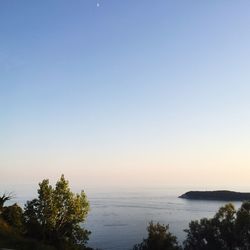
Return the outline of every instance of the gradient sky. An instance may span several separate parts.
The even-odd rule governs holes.
[[[45,0],[41,1],[27,0],[1,0],[0,8],[0,187],[8,190],[11,185],[30,185],[44,178],[57,179],[62,172],[73,183],[84,187],[182,185],[241,187],[250,187],[250,0],[236,0],[183,1],[175,0],[119,0]]]

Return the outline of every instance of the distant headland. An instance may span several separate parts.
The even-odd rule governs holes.
[[[220,190],[216,191],[190,191],[178,197],[181,198],[193,200],[208,200],[227,201],[243,201],[250,200],[250,193],[246,193],[230,191],[226,190]]]

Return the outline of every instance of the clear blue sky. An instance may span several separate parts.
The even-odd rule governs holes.
[[[35,183],[43,178],[57,178],[62,172],[73,182],[85,185],[108,185],[126,185],[128,181],[134,185],[179,184],[235,185],[249,185],[250,165],[250,2],[246,0],[237,1],[225,0],[196,1],[108,0],[48,0],[38,1],[1,0],[0,5],[0,181],[6,189],[10,183]]]

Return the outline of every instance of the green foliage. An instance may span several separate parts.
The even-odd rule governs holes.
[[[184,249],[187,250],[237,250],[250,250],[250,202],[244,202],[241,207],[237,212],[232,204],[228,204],[223,207],[222,206],[212,219],[208,219],[204,218],[199,221],[192,221],[189,225],[189,229],[185,230],[187,233],[187,237],[184,243]]]
[[[180,248],[178,245],[176,237],[172,235],[169,231],[169,226],[160,225],[159,223],[155,224],[152,223],[154,222],[150,222],[148,228],[147,227],[148,234],[148,238],[143,240],[142,243],[138,244],[133,247],[133,250],[179,250]]]
[[[191,221],[187,230],[185,230],[187,236],[183,246],[184,250],[250,250],[250,202],[243,202],[237,212],[232,204],[227,204],[219,209],[212,219],[204,218],[198,221]],[[151,222],[148,227],[148,238],[143,240],[140,244],[134,246],[133,250],[169,250],[182,249],[178,244],[176,237],[169,232],[168,226],[160,225],[159,223],[155,224]]]
[[[250,202],[246,202],[242,204],[241,208],[237,211],[237,215],[235,223],[235,230],[237,234],[237,236],[238,244],[240,245],[242,250],[249,250],[250,248]]]
[[[80,227],[79,223],[83,223],[89,210],[89,204],[85,194],[83,191],[79,194],[75,194],[71,192],[68,183],[62,174],[60,179],[56,184],[55,189],[50,185],[48,180],[43,180],[39,185],[38,194],[38,198],[27,202],[24,214],[28,236],[47,242],[54,245],[59,249],[77,249],[86,243],[88,239],[89,232]]]
[[[9,225],[6,221],[1,218],[0,219],[0,239],[6,238],[10,235],[14,237],[18,237],[18,234],[14,228]]]
[[[30,239],[23,238],[21,234],[13,226],[9,225],[6,221],[1,218],[0,219],[0,248],[8,248],[22,250],[56,250],[55,248],[51,246],[45,245],[40,242]]]
[[[4,207],[3,207],[1,216],[8,224],[16,229],[20,232],[21,232],[24,230],[23,226],[24,220],[23,216],[23,212],[22,208],[15,203],[15,204],[10,206]]]

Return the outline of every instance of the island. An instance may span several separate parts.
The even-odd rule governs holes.
[[[250,193],[246,193],[230,191],[226,190],[219,190],[215,191],[190,191],[178,197],[180,198],[194,200],[208,200],[227,201],[245,201],[250,200]]]

